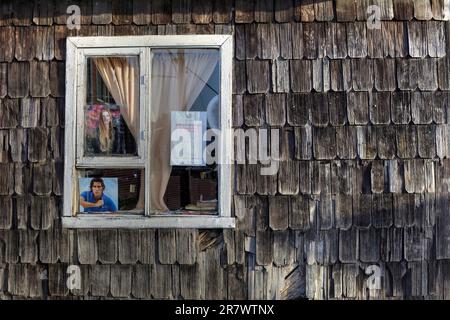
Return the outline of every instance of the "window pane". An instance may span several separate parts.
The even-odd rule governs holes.
[[[217,184],[217,166],[212,160],[204,157],[205,148],[210,142],[205,139],[206,131],[210,129],[220,129],[220,86],[219,49],[154,49],[152,53],[151,86],[151,173],[151,209],[153,213],[162,213],[175,210],[181,214],[216,214],[218,194]]]
[[[144,205],[145,193],[143,180],[141,180],[144,175],[144,170],[136,169],[87,169],[79,171],[78,187],[79,191],[79,213],[112,213],[121,211],[125,211],[136,214],[143,214],[144,210]]]
[[[140,132],[139,123],[139,56],[129,56],[127,57],[87,57],[87,90],[85,112],[85,142],[84,155],[89,156],[137,156],[137,146],[136,142]]]

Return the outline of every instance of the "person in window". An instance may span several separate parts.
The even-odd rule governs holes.
[[[99,178],[93,178],[90,182],[90,191],[85,191],[80,194],[80,205],[84,208],[84,212],[113,212],[117,211],[117,207],[111,198],[104,194],[105,186],[103,179]]]
[[[113,148],[114,134],[114,129],[112,121],[112,115],[109,109],[103,109],[100,114],[99,121],[98,135],[99,143],[99,148],[102,153],[111,153]]]

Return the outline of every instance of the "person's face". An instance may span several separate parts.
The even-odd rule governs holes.
[[[103,112],[102,114],[103,122],[106,123],[110,123],[111,121],[111,115],[107,112]]]
[[[97,198],[102,196],[103,192],[103,188],[101,183],[99,182],[94,182],[92,187],[92,191],[95,197]]]

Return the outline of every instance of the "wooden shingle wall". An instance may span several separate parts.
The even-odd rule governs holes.
[[[355,1],[245,0],[63,1],[1,1],[0,11],[0,298],[97,299],[111,298],[204,299],[335,299],[359,299],[450,298],[450,158],[449,100],[450,84],[450,29],[448,0],[387,0]],[[70,35],[89,36],[164,34],[204,34],[233,32],[235,40],[233,87],[233,121],[236,128],[279,128],[281,153],[278,175],[262,177],[259,164],[237,165],[234,204],[237,226],[235,230],[68,230],[61,228],[64,116],[65,38]],[[81,30],[68,30],[65,24],[67,4],[77,3],[81,9]],[[66,285],[68,265],[79,265],[82,278],[80,290],[69,290]],[[368,5],[379,5],[381,21],[380,29],[371,29],[366,21]]]

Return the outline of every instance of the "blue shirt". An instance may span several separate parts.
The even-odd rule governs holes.
[[[103,200],[103,205],[100,207],[94,207],[84,208],[84,212],[102,212],[113,211],[111,212],[117,211],[117,207],[116,206],[111,198],[104,194],[103,193],[101,200]],[[92,191],[85,191],[81,193],[81,197],[83,197],[86,202],[95,203],[100,199],[96,200]]]

